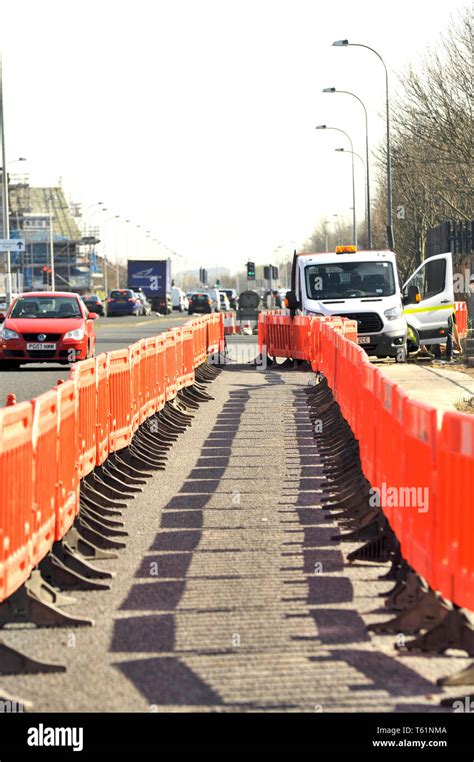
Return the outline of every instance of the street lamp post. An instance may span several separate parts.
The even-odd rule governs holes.
[[[3,230],[2,234],[4,239],[9,239],[10,235],[9,226],[8,182],[8,178],[6,168],[6,155],[3,100],[3,78],[2,57],[0,52],[0,137],[2,165],[2,208]],[[12,290],[11,277],[11,260],[10,251],[6,251],[6,279],[5,286],[7,307],[10,303]]]
[[[357,247],[357,234],[356,217],[355,194],[354,160],[352,154],[352,192],[353,204],[352,208],[353,214],[353,244]],[[340,128],[334,127],[329,127],[326,125],[318,125],[315,129],[325,129],[334,130],[342,133],[349,141],[351,148],[351,152],[353,155],[353,143],[351,138],[348,133]]]
[[[55,276],[54,253],[54,216],[52,204],[54,197],[49,195],[48,200],[49,224],[49,249],[50,257],[51,279],[51,290],[55,292]]]
[[[116,278],[116,288],[119,289],[120,287],[119,280],[120,282],[119,260],[118,257],[118,231],[121,225],[130,223],[130,220],[123,220],[118,223],[116,230],[115,247],[115,256]],[[128,234],[126,231],[126,240],[127,238],[126,248],[127,256],[128,254]]]
[[[104,248],[103,250],[104,254],[103,259],[104,257],[104,286],[106,297],[107,299],[108,293],[108,275],[107,268],[108,270],[107,253],[107,248],[105,238],[104,239]],[[104,226],[110,221],[119,218],[119,215],[113,215],[102,222]]]
[[[361,164],[362,164],[365,181],[365,191],[367,191],[367,188],[366,165],[361,155],[356,152],[350,151],[346,149],[341,147],[342,148],[335,148],[335,152],[347,153],[351,153],[360,160]],[[365,202],[366,206],[365,213],[366,220],[368,219],[367,217],[368,209],[367,205],[368,197],[367,192],[365,194]],[[368,247],[370,250],[370,246],[368,243]],[[368,225],[367,227],[367,233],[368,231]]]
[[[366,154],[366,163],[365,167],[366,175],[366,205],[367,227],[368,249],[372,248],[371,214],[370,201],[370,180],[369,157],[368,119],[367,109],[361,98],[351,91],[339,90],[333,87],[323,89],[323,93],[335,93],[346,94],[356,98],[361,105],[364,111],[365,119]]]
[[[389,247],[392,251],[394,247],[393,224],[392,199],[391,155],[390,140],[390,116],[389,93],[389,84],[387,67],[381,55],[376,50],[369,46],[363,44],[351,43],[346,39],[333,42],[333,46],[340,47],[350,47],[348,46],[361,47],[367,49],[374,53],[382,63],[385,71],[386,97],[386,162],[387,184],[387,239]]]

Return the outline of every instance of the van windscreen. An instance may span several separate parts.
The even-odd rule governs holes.
[[[383,297],[395,294],[395,281],[392,263],[388,262],[379,262],[355,261],[351,262],[313,264],[305,266],[305,279],[308,298],[316,300],[335,299],[345,299],[371,297]]]

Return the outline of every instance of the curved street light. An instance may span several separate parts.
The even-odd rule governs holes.
[[[350,95],[356,99],[361,105],[364,111],[365,119],[366,154],[366,161],[365,165],[366,177],[366,205],[367,227],[368,249],[372,249],[371,213],[370,202],[370,179],[369,156],[368,120],[368,115],[366,107],[361,98],[351,91],[340,90],[334,87],[323,88],[323,93],[337,93]]]
[[[352,208],[353,212],[353,244],[357,246],[357,234],[356,217],[355,194],[354,162],[352,155],[352,190],[353,204]],[[316,126],[316,130],[332,130],[337,131],[343,134],[349,141],[351,147],[351,151],[353,154],[353,143],[351,138],[347,132],[340,128],[323,125]]]
[[[368,219],[367,211],[368,213],[367,201],[368,201],[366,173],[366,165],[364,160],[361,155],[354,151],[350,151],[342,147],[338,148],[334,148],[335,152],[347,153],[351,153],[360,160],[362,164],[365,181],[365,188],[366,194],[365,192],[366,215],[366,219]],[[367,234],[368,232],[368,225],[367,227]],[[370,251],[370,245],[368,245]]]
[[[363,44],[355,43],[351,43],[346,39],[342,40],[337,40],[331,44],[337,47],[347,47],[351,46],[364,48],[374,53],[382,63],[385,71],[386,95],[386,154],[387,190],[387,238],[389,247],[392,251],[394,246],[393,225],[392,200],[391,154],[390,143],[390,118],[389,95],[389,84],[387,67],[381,55],[373,48]]]

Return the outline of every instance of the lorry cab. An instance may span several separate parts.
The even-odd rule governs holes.
[[[454,297],[452,255],[448,253],[428,258],[415,271],[400,290],[395,255],[393,251],[357,251],[355,246],[338,246],[335,253],[302,253],[295,255],[293,280],[294,286],[294,307],[298,306],[304,315],[323,315],[344,316],[358,321],[358,343],[371,355],[381,357],[393,357],[399,362],[405,362],[407,354],[407,326],[412,329],[418,344],[435,344],[445,341],[450,317],[454,309]]]
[[[356,251],[356,246],[338,246],[335,253],[298,254],[296,258],[295,286],[297,299],[304,315],[343,316],[356,320],[358,324],[358,341],[368,354],[383,357],[393,357],[400,362],[406,361],[407,323],[404,315],[395,257],[392,251]]]

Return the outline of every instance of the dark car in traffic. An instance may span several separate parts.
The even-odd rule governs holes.
[[[130,315],[134,316],[142,314],[143,306],[137,295],[130,289],[117,289],[110,291],[107,307],[107,315],[110,317],[124,315]]]
[[[207,314],[212,313],[213,309],[212,305],[212,301],[210,295],[206,293],[193,293],[189,299],[188,314],[200,313]]]
[[[104,304],[98,295],[93,294],[91,295],[85,295],[81,297],[82,300],[86,307],[89,312],[93,312],[100,316],[105,316],[105,309]]]

